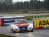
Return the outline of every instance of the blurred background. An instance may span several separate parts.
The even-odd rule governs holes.
[[[17,12],[17,11],[22,11],[17,13],[22,13],[22,12],[29,13],[28,11],[43,11],[46,10],[46,11],[49,10],[49,0],[0,0],[0,10],[1,12],[9,12],[10,13],[10,12],[15,12],[16,11]],[[32,12],[33,14],[34,12]],[[48,12],[49,12],[49,11]],[[35,12],[36,13],[36,12]]]

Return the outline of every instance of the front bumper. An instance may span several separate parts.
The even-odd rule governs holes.
[[[22,26],[20,27],[18,28],[20,29],[13,29],[13,31],[18,32],[23,32],[28,31],[32,31],[34,29],[28,29],[30,30],[26,29],[29,27],[27,26]]]
[[[26,30],[27,32],[27,26],[18,27],[20,28],[20,31],[25,31]]]

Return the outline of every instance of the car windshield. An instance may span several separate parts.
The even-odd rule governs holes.
[[[14,23],[19,24],[26,23],[26,21],[17,21]]]

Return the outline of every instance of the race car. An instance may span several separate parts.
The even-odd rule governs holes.
[[[13,23],[11,23],[10,27],[10,31],[15,32],[22,32],[26,31],[33,32],[33,24],[28,22],[25,20],[20,20],[18,21],[17,21]]]

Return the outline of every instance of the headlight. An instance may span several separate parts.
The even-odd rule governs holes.
[[[29,24],[28,27],[29,28],[33,28],[33,24]]]
[[[12,24],[11,27],[13,29],[18,29],[20,28],[16,25]]]
[[[16,24],[16,28],[18,29],[19,28]]]

